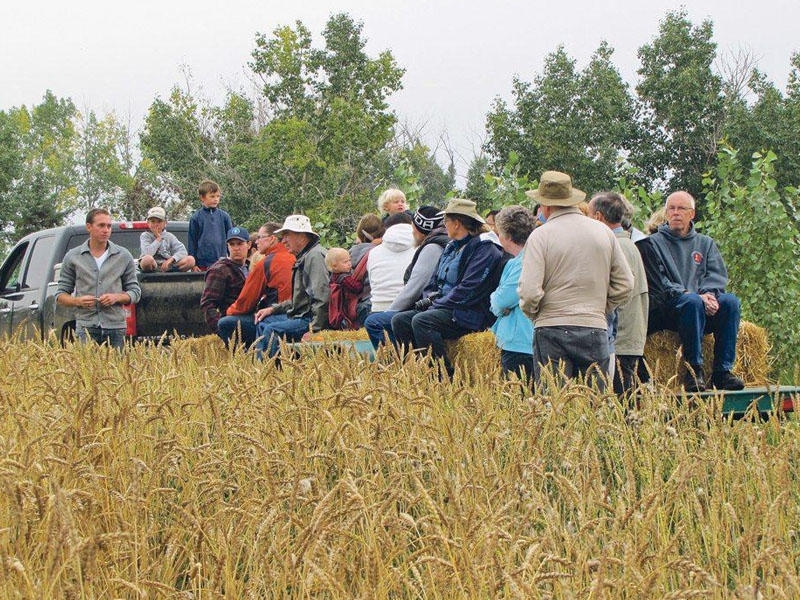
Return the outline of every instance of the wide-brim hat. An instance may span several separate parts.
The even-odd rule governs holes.
[[[560,206],[564,207],[575,206],[585,199],[586,193],[576,188],[573,188],[570,176],[564,173],[556,171],[547,171],[542,174],[538,189],[526,191],[526,196],[541,205],[546,206]]]
[[[457,198],[453,198],[448,203],[444,210],[437,214],[443,216],[457,214],[463,215],[471,218],[482,224],[486,223],[485,219],[477,212],[476,203],[472,200]]]
[[[150,219],[153,218],[158,219],[162,221],[166,221],[166,214],[165,209],[159,206],[156,206],[149,209],[146,216],[146,219]]]
[[[306,215],[289,215],[286,218],[281,228],[274,232],[275,236],[288,231],[299,233],[306,233],[312,235],[318,240],[320,235],[313,231],[310,220]]]

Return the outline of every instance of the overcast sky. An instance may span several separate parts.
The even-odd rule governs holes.
[[[515,73],[528,82],[541,70],[544,56],[562,43],[581,69],[603,38],[615,48],[614,61],[627,81],[636,83],[637,49],[654,38],[665,12],[685,6],[695,25],[710,17],[720,51],[745,47],[759,58],[759,66],[781,89],[785,88],[791,52],[800,51],[800,2],[796,0],[765,0],[755,3],[720,0],[652,3],[640,0],[592,1],[427,1],[281,1],[141,0],[137,2],[8,0],[0,4],[0,110],[38,103],[47,89],[99,114],[112,111],[138,131],[147,109],[156,96],[166,97],[172,86],[183,81],[183,66],[189,68],[202,94],[218,102],[227,87],[247,88],[247,66],[257,32],[270,33],[277,27],[301,20],[319,41],[324,24],[333,12],[346,12],[363,23],[371,56],[389,48],[405,71],[404,88],[390,100],[400,119],[423,127],[430,144],[445,130],[459,156],[458,172],[462,174],[484,138],[484,118],[495,96],[508,97]]]

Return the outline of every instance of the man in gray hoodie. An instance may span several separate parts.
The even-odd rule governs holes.
[[[724,291],[728,280],[725,264],[717,247],[710,237],[699,233],[694,229],[695,199],[686,191],[678,191],[668,196],[665,206],[668,221],[648,238],[638,243],[645,265],[650,293],[649,332],[665,329],[679,332],[685,360],[688,364],[688,374],[683,386],[689,393],[706,390],[702,351],[702,338],[705,333],[713,333],[715,339],[712,384],[719,389],[738,390],[744,388],[744,382],[731,373],[734,364],[741,309],[739,298]]]

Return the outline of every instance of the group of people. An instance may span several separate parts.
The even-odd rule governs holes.
[[[219,186],[208,180],[199,186],[201,207],[190,217],[188,249],[166,229],[166,211],[156,206],[147,213],[148,230],[142,234],[138,268],[144,271],[205,271],[205,286],[200,302],[207,325],[226,343],[251,349],[260,357],[277,357],[282,342],[298,342],[320,329],[365,327],[375,348],[387,342],[407,350],[423,350],[450,375],[454,371],[445,351],[445,341],[491,327],[501,352],[501,369],[542,385],[547,366],[558,376],[585,375],[602,387],[610,377],[618,394],[626,392],[643,376],[642,359],[646,334],[663,328],[678,331],[688,369],[685,389],[698,392],[707,388],[700,343],[705,333],[714,333],[716,343],[710,381],[720,389],[740,389],[745,384],[732,373],[740,315],[739,299],[725,291],[728,273],[714,241],[694,229],[695,200],[683,190],[667,196],[664,224],[634,243],[630,226],[631,205],[617,193],[601,192],[585,202],[586,194],[573,187],[570,176],[550,170],[542,174],[538,188],[527,192],[536,209],[515,205],[481,216],[472,200],[453,198],[444,209],[424,205],[411,212],[401,190],[387,189],[378,200],[378,212],[365,215],[358,223],[354,247],[324,249],[307,216],[297,214],[261,226],[253,240],[256,252],[251,259],[251,233],[235,225],[219,205]],[[124,313],[120,305],[138,301],[140,291],[131,254],[108,240],[112,224],[107,211],[95,209],[87,215],[88,241],[65,256],[56,301],[76,309],[77,337],[120,346],[124,340]]]

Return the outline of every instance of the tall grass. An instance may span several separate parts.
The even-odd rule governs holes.
[[[190,348],[135,347],[122,354],[88,345],[60,346],[0,341],[0,598],[719,598],[800,598],[798,470],[800,439],[795,421],[729,422],[720,417],[718,403],[691,406],[665,389],[644,395],[640,410],[628,414],[614,398],[576,384],[543,396],[531,396],[518,381],[502,381],[498,369],[442,384],[422,360],[391,361],[387,355],[372,363],[345,356],[284,359],[282,370],[242,355],[200,356]]]

